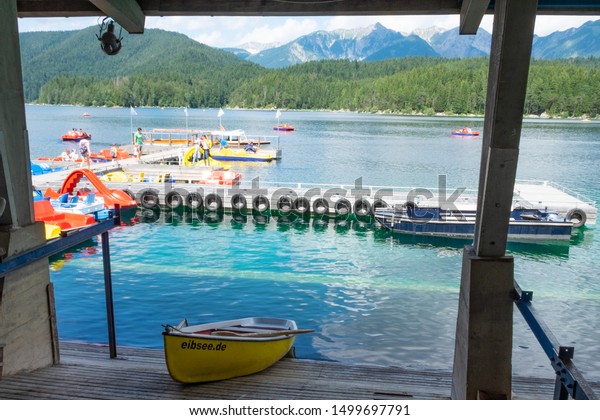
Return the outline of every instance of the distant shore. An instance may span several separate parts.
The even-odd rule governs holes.
[[[484,114],[456,114],[441,112],[429,114],[423,113],[400,113],[387,110],[381,110],[373,112],[363,111],[356,111],[345,109],[339,109],[335,110],[327,109],[279,109],[283,112],[322,112],[385,115],[428,117],[476,118],[484,118]],[[523,119],[541,119],[545,120],[580,121],[585,122],[600,121],[600,115],[593,117],[585,115],[574,117],[562,117],[543,113],[539,115],[535,114],[527,114],[523,115]],[[114,109],[119,108],[126,109],[129,107],[121,106],[89,106],[78,104],[55,104],[25,103],[29,106],[43,106],[76,107],[91,109],[111,108]],[[276,108],[252,108],[230,107],[223,107],[224,110],[249,111],[276,111]],[[184,109],[184,107],[157,107],[141,106],[134,109]],[[191,110],[198,109],[206,110],[218,108],[187,108]]]

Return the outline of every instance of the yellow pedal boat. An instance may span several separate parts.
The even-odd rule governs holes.
[[[240,319],[188,326],[186,320],[176,327],[167,325],[163,333],[165,358],[169,373],[174,380],[184,383],[193,383],[215,381],[257,373],[273,365],[288,353],[291,349],[297,334],[310,332],[314,330],[299,330],[293,320],[261,317],[252,317]]]

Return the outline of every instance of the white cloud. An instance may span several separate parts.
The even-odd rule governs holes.
[[[345,16],[301,17],[297,18],[287,17],[150,17],[146,18],[146,28],[157,28],[182,33],[197,41],[213,47],[234,47],[248,42],[271,43],[276,42],[283,43],[291,41],[303,35],[319,30],[325,30],[361,28],[378,22],[388,28],[404,33],[409,33],[418,28],[437,26],[447,29],[455,28],[460,24],[458,15],[434,16]],[[39,31],[77,30],[98,24],[98,18],[90,17],[86,18],[18,18],[19,31],[24,32]],[[590,20],[599,20],[600,16],[538,16],[535,29],[537,35],[544,36],[555,31],[563,31],[570,28],[577,27]],[[485,15],[481,27],[489,32],[492,31],[493,19],[492,15]]]

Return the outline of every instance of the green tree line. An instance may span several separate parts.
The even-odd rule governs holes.
[[[151,74],[143,69],[128,75],[107,77],[74,75],[58,75],[43,85],[35,102],[50,104],[77,104],[89,106],[187,106],[192,108],[221,107],[344,110],[369,112],[412,113],[432,114],[437,113],[482,115],[484,114],[489,58],[455,59],[416,57],[372,62],[361,62],[344,60],[310,62],[283,69],[271,70],[256,66],[221,63],[194,71],[183,58],[181,64],[158,65],[153,67]],[[600,59],[532,61],[524,114],[547,114],[551,116],[597,118],[600,114]]]

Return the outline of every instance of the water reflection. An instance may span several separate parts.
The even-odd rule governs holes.
[[[393,233],[379,226],[371,216],[358,217],[352,214],[341,217],[300,215],[292,212],[282,213],[273,211],[259,212],[254,211],[208,212],[183,208],[163,210],[157,207],[153,209],[139,208],[131,223],[161,223],[175,226],[184,225],[200,226],[205,225],[213,227],[228,226],[234,229],[246,229],[251,226],[260,231],[276,228],[279,232],[289,232],[302,233],[311,230],[318,233],[331,231],[343,235],[351,234],[366,237],[371,235],[376,242],[394,246],[421,248],[435,248],[453,250],[460,250],[472,244],[471,239],[430,236]],[[594,231],[584,227],[575,230],[570,241],[522,242],[508,242],[507,253],[537,258],[541,255],[550,255],[561,258],[568,258],[570,248],[591,243]]]

